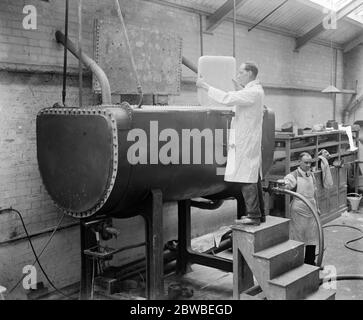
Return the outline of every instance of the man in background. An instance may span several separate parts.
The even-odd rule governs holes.
[[[290,224],[290,239],[302,242],[305,244],[305,264],[315,265],[315,260],[316,256],[315,251],[318,244],[318,228],[313,215],[310,211],[309,207],[301,200],[295,197],[290,204],[290,213],[291,217]],[[310,154],[304,152],[299,157],[299,168],[289,174],[284,178],[285,188],[296,192],[305,197],[316,210],[320,214],[317,203],[317,187],[315,178],[311,168],[312,158]]]

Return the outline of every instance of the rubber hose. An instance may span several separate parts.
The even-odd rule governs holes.
[[[322,279],[320,279],[320,285],[329,281],[346,281],[359,280],[363,280],[363,275],[338,275],[335,277],[328,278]]]
[[[280,193],[290,195],[299,199],[305,203],[312,213],[318,227],[318,232],[319,252],[318,257],[317,266],[321,267],[322,266],[324,242],[324,237],[323,230],[321,222],[319,215],[315,209],[307,199],[303,196],[302,195],[292,191],[280,188],[273,188],[273,192]]]
[[[218,209],[222,206],[224,202],[223,200],[218,200],[220,201],[210,201],[206,202],[200,201],[191,201],[191,207],[193,207],[205,210],[214,210]]]
[[[273,188],[273,191],[279,193],[287,194],[298,198],[304,202],[308,207],[313,214],[314,217],[317,223],[319,231],[319,252],[317,265],[321,268],[322,264],[324,250],[321,250],[321,248],[324,248],[324,241],[323,228],[321,224],[320,218],[318,214],[307,199],[301,195],[292,191],[279,188]],[[359,274],[361,275],[338,275],[335,277],[320,279],[320,284],[322,284],[332,280],[333,281],[346,281],[363,280],[363,274]]]

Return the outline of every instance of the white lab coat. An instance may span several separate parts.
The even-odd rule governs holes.
[[[257,183],[261,173],[262,161],[261,149],[263,116],[264,96],[264,91],[258,79],[247,84],[245,88],[239,91],[224,92],[224,91],[211,87],[208,92],[209,97],[217,102],[227,106],[235,106],[235,116],[232,121],[228,152],[227,165],[225,176],[225,181],[229,182],[244,183]]]

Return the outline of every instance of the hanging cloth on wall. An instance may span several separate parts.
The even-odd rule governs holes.
[[[333,180],[331,172],[329,163],[327,159],[322,155],[318,157],[321,161],[322,179],[323,186],[325,189],[329,189],[333,187]]]

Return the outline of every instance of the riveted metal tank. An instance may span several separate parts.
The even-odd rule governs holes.
[[[224,175],[217,175],[217,170],[225,167],[226,163],[217,163],[215,154],[226,154],[227,134],[233,112],[229,109],[221,110],[198,107],[144,107],[137,109],[131,108],[126,104],[83,108],[50,108],[41,110],[37,117],[37,153],[39,168],[44,185],[57,206],[72,217],[85,218],[97,214],[103,214],[116,218],[126,218],[139,214],[137,208],[149,196],[151,189],[161,189],[164,201],[175,201],[228,193],[231,185],[224,182]],[[218,143],[214,135],[214,146],[208,144],[203,139],[202,150],[208,150],[214,155],[212,162],[207,162],[203,151],[200,164],[193,164],[194,155],[193,140],[190,146],[190,164],[183,159],[182,144],[183,130],[197,130],[202,133],[206,128],[211,132],[223,132],[223,140]],[[264,118],[263,150],[264,172],[271,166],[273,156],[275,120],[272,111],[266,111]],[[178,150],[177,156],[179,160],[169,164],[152,161],[167,143]],[[133,133],[144,132],[147,145],[138,149],[137,155],[142,157],[146,162],[135,164],[130,159],[130,150],[138,141]],[[171,129],[176,133],[175,139],[157,140],[162,131]]]

